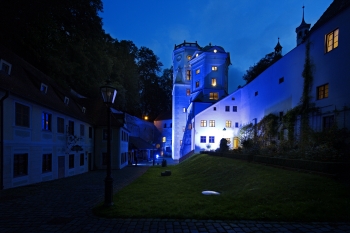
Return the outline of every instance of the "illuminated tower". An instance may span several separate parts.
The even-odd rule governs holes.
[[[296,28],[297,38],[297,45],[301,44],[308,33],[310,28],[311,24],[307,24],[304,20],[304,6],[302,7],[303,9],[302,21],[301,24]]]
[[[173,54],[173,69],[174,74],[173,97],[173,141],[173,158],[178,159],[194,149],[195,132],[196,133],[193,122],[196,115],[221,99],[227,96],[228,84],[228,67],[230,64],[230,56],[222,47],[209,45],[202,48],[197,43],[185,43],[175,46]]]
[[[183,138],[183,134],[185,126],[186,126],[187,114],[186,110],[189,105],[190,100],[191,84],[191,69],[189,65],[189,61],[196,50],[200,49],[200,47],[197,43],[189,43],[185,41],[183,43],[175,46],[173,53],[173,72],[172,113],[172,153],[173,151],[172,158],[177,161],[180,157],[180,151]]]

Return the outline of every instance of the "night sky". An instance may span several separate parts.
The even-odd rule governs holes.
[[[229,92],[235,90],[237,86],[245,83],[242,77],[247,69],[267,54],[273,52],[279,38],[283,48],[282,53],[286,54],[296,46],[296,37],[295,28],[299,26],[302,20],[303,4],[305,8],[305,21],[313,26],[333,0],[215,0],[193,0],[189,1],[181,0],[174,1],[166,0],[132,0],[128,1],[114,0],[103,0],[104,12],[99,15],[103,18],[103,27],[105,31],[118,40],[132,40],[137,47],[144,46],[150,48],[160,59],[163,64],[163,69],[171,67],[172,59],[171,55],[175,44],[180,44],[185,40],[189,42],[196,42],[203,47],[209,44],[222,46],[230,55],[232,65],[229,68]]]

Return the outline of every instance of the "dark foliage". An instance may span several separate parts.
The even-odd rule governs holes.
[[[277,61],[282,57],[282,55],[278,53],[273,52],[268,54],[263,58],[256,64],[253,66],[249,67],[249,68],[243,76],[243,78],[246,82],[247,83],[251,82],[253,80],[263,72],[269,67]]]

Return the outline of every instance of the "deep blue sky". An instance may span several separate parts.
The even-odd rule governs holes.
[[[145,46],[153,51],[164,65],[162,68],[170,68],[172,61],[172,52],[175,44],[180,44],[185,40],[189,42],[196,42],[203,47],[209,44],[222,46],[230,55],[232,64],[229,69],[230,92],[236,89],[239,84],[244,84],[242,77],[247,69],[267,54],[273,52],[279,36],[284,55],[296,46],[296,37],[295,28],[300,25],[302,18],[302,6],[305,5],[305,21],[313,26],[333,0],[190,0],[179,0],[175,1],[167,0],[103,0],[104,12],[99,15],[103,18],[103,27],[105,31],[118,40],[132,40],[137,47]]]

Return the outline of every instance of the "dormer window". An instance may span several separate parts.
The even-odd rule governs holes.
[[[84,107],[82,107],[82,112],[85,113],[86,112],[86,108]]]
[[[42,83],[41,84],[40,91],[44,94],[46,94],[47,93],[48,87],[46,84]]]
[[[11,70],[12,66],[11,64],[2,59],[0,61],[0,65],[1,71],[2,71],[9,75],[11,74]]]
[[[69,104],[69,99],[70,98],[66,97],[64,99],[64,104],[67,105]]]

